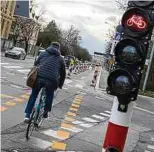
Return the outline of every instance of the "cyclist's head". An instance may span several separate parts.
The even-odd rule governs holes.
[[[52,41],[51,46],[59,50],[60,52],[60,44],[57,42],[53,42]]]

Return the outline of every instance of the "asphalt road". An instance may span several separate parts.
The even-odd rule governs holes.
[[[25,61],[6,58],[2,56],[1,61],[1,109],[1,119],[2,129],[1,136],[2,152],[16,150],[19,152],[55,151],[82,151],[101,152],[107,124],[110,116],[113,101],[113,97],[108,95],[104,91],[93,89],[90,85],[94,71],[86,71],[77,75],[72,75],[70,79],[66,79],[64,87],[58,94],[54,101],[53,108],[49,118],[44,121],[41,128],[37,131],[35,131],[31,139],[27,141],[25,138],[25,134],[26,124],[23,123],[24,114],[24,110],[30,91],[25,85],[26,75],[33,63],[33,58],[27,58]],[[137,102],[137,106],[134,111],[125,148],[125,152],[154,152],[154,99],[139,97]]]

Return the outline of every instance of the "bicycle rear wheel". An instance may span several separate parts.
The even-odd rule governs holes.
[[[28,124],[26,132],[26,139],[29,139],[33,132],[35,127],[34,120],[35,122],[35,110],[33,110]]]

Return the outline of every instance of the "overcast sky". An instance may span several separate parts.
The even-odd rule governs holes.
[[[116,21],[118,21],[121,17],[122,13],[118,8],[116,4],[115,0],[110,1],[98,0],[45,0],[47,1],[41,0],[35,0],[41,10],[42,8],[46,11],[44,17],[47,23],[48,22],[54,19],[61,29],[67,29],[72,25],[73,25],[78,29],[80,30],[80,34],[82,38],[81,45],[82,46],[88,49],[89,52],[92,53],[95,51],[99,52],[103,52],[104,51],[105,39],[107,39],[107,37],[105,36],[109,29],[113,29],[112,25],[114,25]],[[111,25],[105,24],[105,22],[107,22]]]

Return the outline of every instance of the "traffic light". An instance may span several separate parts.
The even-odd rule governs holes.
[[[122,18],[121,23],[123,27],[122,39],[117,44],[114,50],[115,56],[115,60],[113,68],[108,77],[107,83],[108,85],[107,89],[107,93],[117,96],[120,105],[124,105],[127,106],[131,101],[135,101],[137,98],[142,72],[145,62],[149,44],[151,37],[154,24],[154,1],[130,1],[129,0],[127,9]]]

